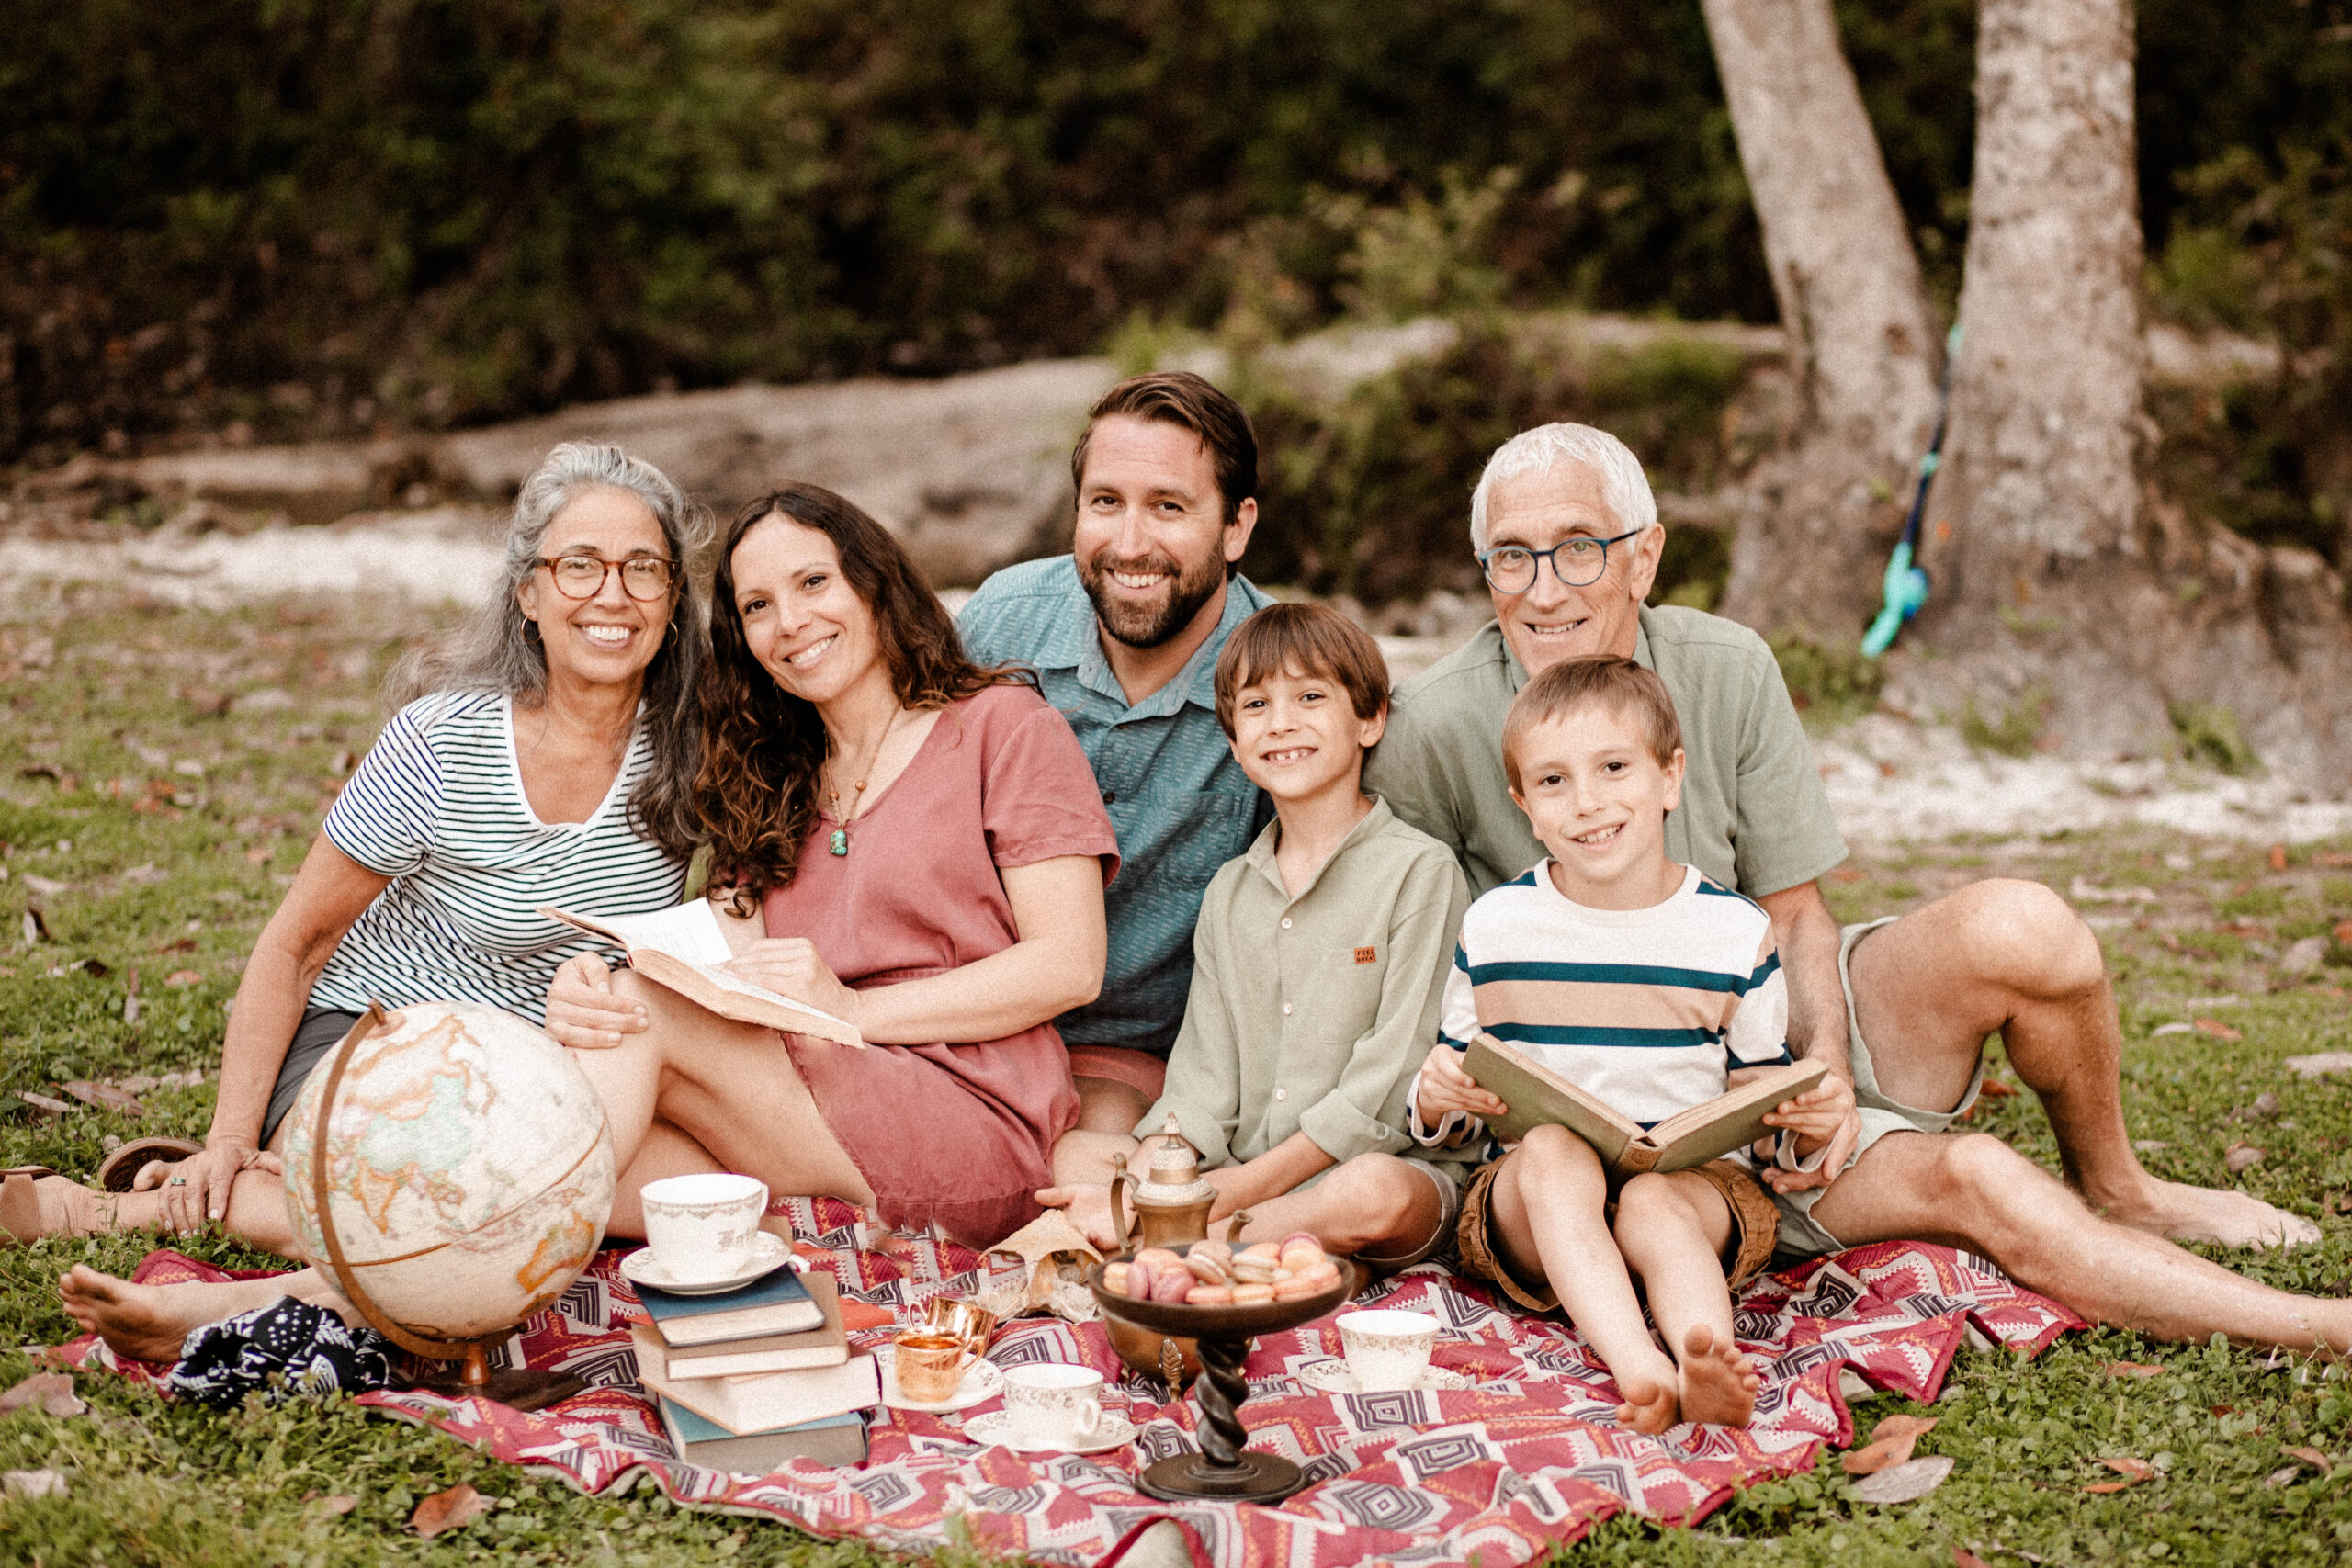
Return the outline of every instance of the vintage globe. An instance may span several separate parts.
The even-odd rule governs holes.
[[[346,1295],[410,1336],[443,1343],[482,1338],[508,1329],[562,1293],[594,1255],[609,1217],[616,1171],[602,1101],[565,1049],[534,1025],[486,1005],[436,1001],[398,1009],[353,1048],[327,1104],[334,1053],[311,1073],[292,1112],[284,1164],[290,1220],[303,1247]],[[321,1218],[322,1203],[343,1256],[337,1267]]]

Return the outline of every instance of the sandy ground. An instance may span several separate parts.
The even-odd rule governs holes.
[[[2092,763],[2050,757],[2013,759],[1971,750],[1952,728],[1923,726],[1881,712],[1815,741],[1816,757],[1842,829],[1856,842],[1934,841],[1973,834],[2007,838],[2122,824],[2162,826],[2200,838],[2298,842],[2352,832],[2352,802],[2312,800],[2273,780],[2232,778],[2172,761]],[[136,584],[156,599],[215,610],[286,592],[400,593],[423,602],[476,603],[497,578],[499,514],[469,507],[360,514],[328,527],[273,526],[241,535],[219,531],[193,536],[168,530],[119,544],[16,539],[6,597],[44,594],[74,581]],[[1448,652],[1458,638],[1383,637],[1380,640],[1399,679]],[[956,608],[968,594],[953,591],[944,597]]]

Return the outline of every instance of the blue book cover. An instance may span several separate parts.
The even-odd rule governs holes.
[[[641,1303],[668,1343],[684,1346],[760,1335],[800,1332],[822,1325],[826,1315],[795,1269],[786,1267],[739,1290],[709,1295],[675,1295],[648,1287],[638,1292]]]
[[[662,1423],[681,1460],[693,1464],[754,1475],[769,1473],[796,1457],[838,1466],[860,1463],[867,1453],[867,1438],[863,1413],[854,1412],[752,1434],[732,1434],[664,1396],[656,1395]]]

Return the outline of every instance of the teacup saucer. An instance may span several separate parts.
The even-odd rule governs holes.
[[[1105,1408],[1093,1439],[1080,1443],[1029,1444],[1014,1441],[1010,1414],[1000,1410],[968,1417],[964,1424],[965,1436],[984,1445],[1006,1447],[1019,1452],[1058,1452],[1088,1455],[1125,1447],[1136,1440],[1136,1427],[1126,1416]]]
[[[882,1404],[892,1408],[928,1414],[944,1414],[963,1410],[1002,1393],[1002,1374],[996,1365],[982,1359],[967,1370],[953,1394],[944,1401],[921,1402],[905,1397],[896,1382],[894,1358],[895,1346],[887,1344],[876,1348],[873,1353],[882,1367]]]
[[[1364,1393],[1356,1375],[1342,1359],[1328,1359],[1311,1363],[1293,1373],[1304,1383],[1324,1393],[1349,1395]],[[1458,1371],[1433,1366],[1425,1369],[1409,1392],[1459,1392],[1473,1387],[1471,1379]]]
[[[739,1269],[715,1278],[686,1279],[676,1276],[658,1259],[650,1247],[624,1255],[619,1263],[620,1271],[632,1284],[678,1295],[709,1295],[742,1288],[794,1262],[791,1247],[783,1238],[764,1231],[757,1233],[752,1258]]]

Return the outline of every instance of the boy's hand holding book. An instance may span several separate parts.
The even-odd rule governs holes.
[[[1507,1114],[1507,1106],[1498,1097],[1476,1084],[1462,1067],[1462,1054],[1442,1043],[1432,1048],[1417,1080],[1415,1106],[1422,1126],[1435,1130],[1446,1115],[1455,1112],[1485,1119]]]
[[[1813,1089],[1781,1102],[1761,1118],[1766,1124],[1793,1134],[1787,1142],[1792,1148],[1793,1165],[1786,1161],[1758,1162],[1758,1175],[1779,1192],[1828,1184],[1839,1172],[1826,1168],[1826,1162],[1818,1158],[1857,1114],[1852,1085],[1838,1073],[1829,1072]]]

